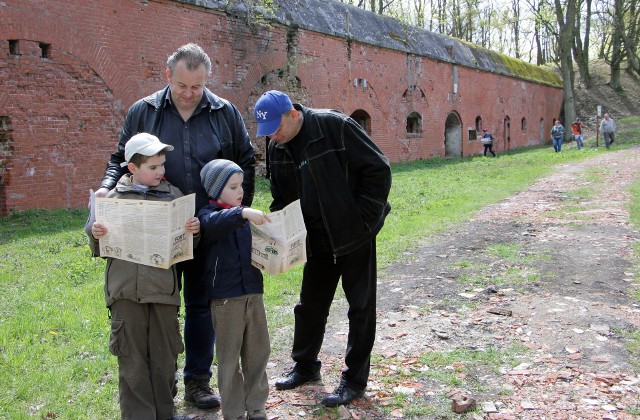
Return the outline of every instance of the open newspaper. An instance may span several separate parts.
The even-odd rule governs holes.
[[[190,194],[171,201],[153,201],[96,197],[91,193],[91,218],[107,227],[109,233],[99,240],[100,256],[115,258],[137,263],[166,269],[176,263],[193,258],[193,234],[185,231],[185,223],[195,214],[195,194]]]
[[[259,225],[251,223],[252,239],[252,264],[259,269],[275,275],[284,272],[307,261],[306,248],[306,236],[307,232],[305,227],[299,200],[296,200],[281,210],[269,214],[272,222]]]

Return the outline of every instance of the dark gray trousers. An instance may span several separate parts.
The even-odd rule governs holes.
[[[184,349],[178,319],[178,306],[152,303],[141,304],[123,298],[111,305],[111,334],[109,346],[111,353],[118,357],[119,373],[119,396],[122,419],[149,420],[159,420],[170,419],[174,413],[174,403],[172,392],[175,382],[175,373],[177,357]]]
[[[266,369],[270,353],[270,343],[265,310],[262,294],[253,294],[234,298],[212,300],[210,304],[213,327],[217,335],[216,344],[218,379],[218,387],[220,391],[222,414],[224,419],[235,419],[242,416],[247,412],[264,409],[268,398],[268,381]]]

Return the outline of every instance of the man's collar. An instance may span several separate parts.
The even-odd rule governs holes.
[[[206,91],[203,90],[203,93],[200,101],[196,108],[211,108],[212,104],[207,95],[206,96]],[[172,94],[171,90],[169,87],[165,100],[165,107],[170,106],[175,107],[171,98]]]

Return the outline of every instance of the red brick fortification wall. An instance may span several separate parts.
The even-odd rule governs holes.
[[[89,188],[97,188],[110,155],[115,149],[126,110],[134,101],[165,86],[166,57],[179,46],[192,41],[201,45],[213,60],[212,74],[206,84],[217,94],[232,101],[243,113],[251,136],[256,131],[251,112],[256,99],[264,91],[275,88],[288,91],[293,99],[309,106],[339,109],[359,120],[392,162],[436,157],[473,155],[483,151],[477,140],[469,140],[468,129],[476,129],[478,118],[499,137],[497,151],[541,143],[561,107],[562,90],[530,82],[480,71],[398,51],[274,23],[266,29],[248,28],[245,17],[228,16],[221,11],[170,0],[5,0],[0,3],[0,214],[32,208],[73,208],[86,206]],[[263,158],[264,141],[260,138],[256,145],[259,158]],[[407,117],[418,116],[414,123],[407,134]]]

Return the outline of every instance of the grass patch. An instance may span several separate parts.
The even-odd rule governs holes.
[[[640,179],[636,179],[631,185],[629,189],[632,195],[632,199],[629,204],[630,220],[631,224],[637,229],[640,228]],[[627,347],[634,357],[636,364],[640,364],[640,330],[635,331],[627,334],[628,342]],[[640,278],[640,244],[636,243],[634,249],[636,259],[635,270],[635,279]],[[636,286],[632,291],[635,300],[640,304],[640,287]],[[640,406],[638,406],[636,410],[640,410]]]
[[[431,371],[447,370],[464,373],[469,372],[476,366],[488,367],[493,373],[499,373],[501,367],[513,367],[520,363],[523,356],[530,354],[532,351],[522,344],[515,344],[503,349],[494,347],[478,350],[460,348],[447,352],[431,352],[421,355],[420,359],[420,363],[430,368],[423,375],[430,376],[434,375]]]
[[[520,254],[522,251],[522,245],[515,243],[501,243],[499,244],[493,245],[487,248],[488,253],[499,257],[504,259],[512,263],[517,263],[520,259]]]
[[[458,269],[457,280],[463,285],[467,286],[467,289],[485,288],[491,285],[499,286],[510,285],[514,286],[530,284],[539,281],[542,275],[530,267],[536,262],[550,258],[550,255],[541,253],[529,253],[523,249],[523,245],[516,243],[500,243],[488,247],[483,251],[489,256],[481,263],[474,263],[464,260],[451,264],[452,268]],[[491,263],[491,259],[500,259],[499,264]]]

